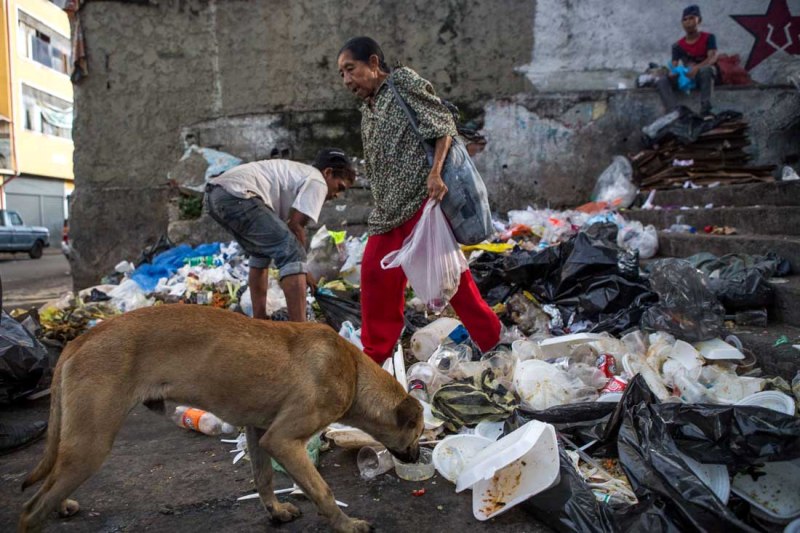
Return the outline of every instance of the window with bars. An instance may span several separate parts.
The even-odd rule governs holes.
[[[10,122],[4,117],[0,116],[0,169],[7,170],[11,169],[11,154],[10,131]]]
[[[72,118],[73,112],[72,103],[24,84],[22,84],[22,99],[24,110],[24,125],[27,130],[54,136],[71,139],[72,131]]]
[[[20,11],[19,16],[19,22],[18,43],[19,53],[34,61],[64,74],[68,74],[69,70],[71,51],[71,46],[69,40],[36,19]]]

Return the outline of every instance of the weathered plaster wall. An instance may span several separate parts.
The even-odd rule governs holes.
[[[476,157],[476,163],[485,178],[493,206],[500,211],[523,207],[527,204],[554,207],[578,205],[589,200],[597,177],[610,162],[614,155],[637,153],[641,148],[640,131],[642,126],[656,119],[660,113],[659,100],[654,90],[642,90],[528,94],[489,102],[486,106],[484,131],[489,139],[487,149]],[[715,102],[719,109],[730,109],[743,112],[750,125],[751,153],[755,164],[796,163],[800,157],[800,99],[796,89],[767,89],[747,88],[715,91]],[[696,108],[697,102],[695,96],[682,98],[680,102]]]
[[[769,53],[768,57],[753,67],[749,74],[760,83],[786,83],[786,62],[800,59],[800,0],[707,0],[700,2],[649,2],[638,0],[537,0],[534,29],[535,39],[530,63],[519,68],[538,90],[616,89],[621,85],[633,88],[636,75],[644,71],[650,62],[664,65],[671,60],[671,45],[682,36],[681,17],[683,8],[690,3],[699,3],[703,17],[701,29],[715,34],[720,53],[739,54],[744,65],[752,53]],[[769,13],[771,17],[754,21],[756,37],[732,17],[740,15],[762,16]],[[771,35],[767,23],[773,26]]]
[[[75,287],[84,287],[98,281],[120,258],[136,258],[142,248],[166,232],[167,216],[164,185],[167,172],[181,155],[186,137],[249,159],[267,156],[273,147],[290,144],[295,158],[308,160],[320,145],[342,144],[355,149],[359,143],[357,103],[342,87],[335,66],[336,53],[347,38],[366,33],[380,40],[389,60],[412,65],[435,84],[441,94],[458,101],[512,95],[524,90],[528,81],[512,67],[528,62],[532,48],[533,2],[529,0],[504,0],[491,3],[469,0],[391,2],[387,1],[352,0],[345,3],[331,0],[160,0],[147,5],[118,2],[87,2],[81,12],[89,55],[90,76],[76,86],[75,155],[76,191],[71,226],[76,257],[72,264]]]

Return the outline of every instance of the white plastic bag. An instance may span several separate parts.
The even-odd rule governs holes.
[[[620,230],[618,234],[617,243],[620,247],[630,250],[638,250],[640,259],[648,259],[654,257],[658,250],[658,236],[657,231],[653,225],[643,226],[639,221],[628,221]]]
[[[437,312],[443,310],[452,296],[457,292],[461,274],[468,269],[467,262],[456,241],[439,204],[431,201],[427,203],[420,219],[410,235],[405,239],[401,248],[386,255],[381,262],[382,269],[402,267],[404,272],[416,294],[428,307]]]

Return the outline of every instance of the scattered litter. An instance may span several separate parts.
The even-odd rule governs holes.
[[[789,338],[785,335],[781,335],[775,342],[773,346],[777,347],[781,346],[785,344],[789,344],[790,342]]]

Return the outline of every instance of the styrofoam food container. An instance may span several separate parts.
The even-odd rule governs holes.
[[[499,422],[482,421],[475,426],[475,433],[492,441],[498,440],[503,434],[505,423],[501,421]]]
[[[434,447],[432,458],[433,464],[437,472],[450,481],[455,483],[463,469],[478,453],[492,443],[492,440],[476,435],[463,435],[453,435],[446,437]]]
[[[469,463],[459,476],[456,487],[456,493],[471,487],[473,491],[473,515],[479,520],[483,521],[498,515],[533,496],[551,487],[558,479],[560,463],[555,431],[552,425],[537,421],[531,421],[480,451]]]
[[[566,335],[545,339],[539,342],[544,358],[558,357],[568,355],[569,351],[573,346],[590,342],[603,338],[601,334],[585,333],[574,334]]]
[[[793,399],[786,394],[776,391],[762,391],[750,395],[735,403],[735,405],[751,405],[763,407],[789,415],[795,415],[795,403]]]
[[[693,344],[694,348],[697,349],[702,357],[707,360],[720,360],[724,359],[731,360],[739,360],[744,359],[744,355],[739,349],[732,345],[727,343],[718,337],[707,341],[698,342]]]
[[[730,493],[730,479],[726,466],[719,464],[706,464],[698,462],[687,455],[679,452],[687,465],[708,488],[712,490],[717,497],[723,504],[727,505]]]
[[[702,366],[703,362],[697,349],[690,344],[678,339],[672,347],[668,357],[680,363],[685,368],[688,370]]]
[[[738,474],[734,477],[731,487],[732,491],[761,511],[764,517],[771,521],[786,522],[800,516],[800,460],[782,461],[765,463],[760,469],[765,474],[754,480],[750,474]]]

